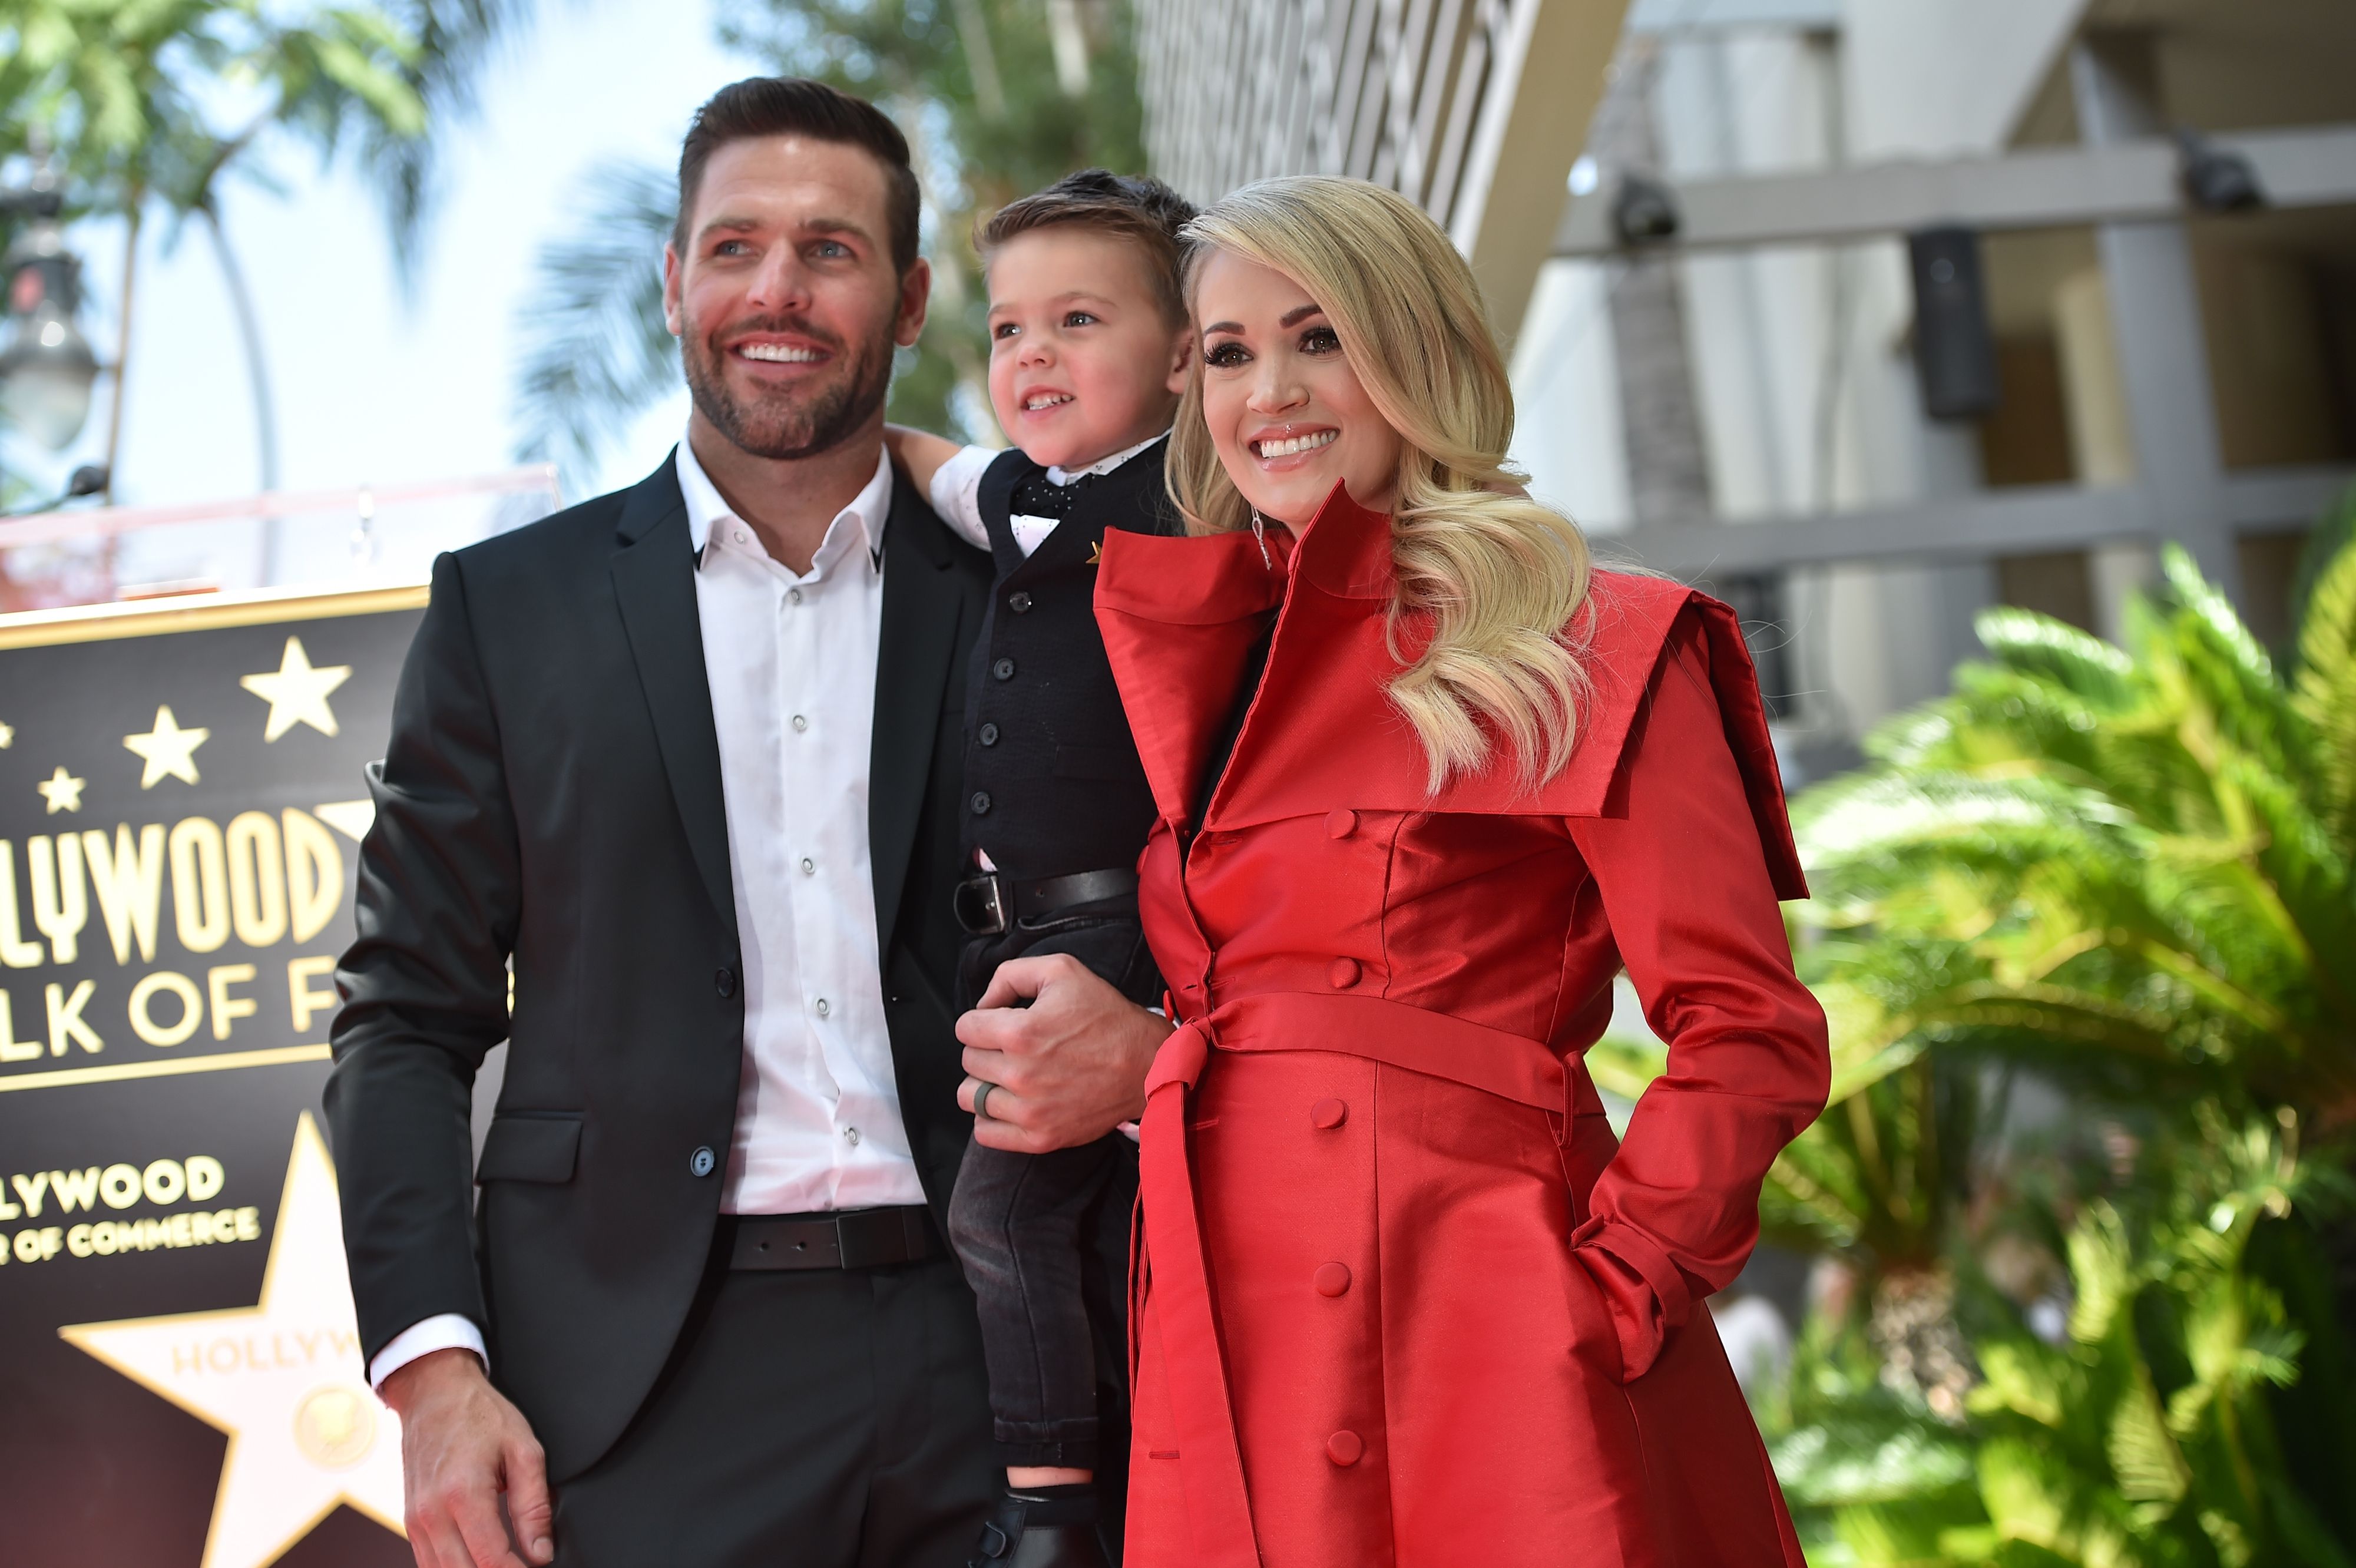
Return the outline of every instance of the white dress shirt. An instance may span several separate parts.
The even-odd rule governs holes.
[[[969,445],[941,465],[928,485],[928,497],[936,512],[957,534],[983,550],[991,548],[980,510],[979,489],[985,470],[1000,454],[996,449]],[[1166,436],[1167,431],[1075,470],[1049,466],[1045,476],[1050,483],[1064,488],[1085,477],[1108,474]],[[1054,530],[1058,520],[1017,514],[1010,518],[1011,531],[1020,553],[1027,559]]]
[[[920,1204],[926,1201],[901,1112],[885,1016],[868,828],[871,748],[883,600],[882,547],[894,474],[882,453],[873,479],[831,522],[807,574],[797,575],[767,554],[756,532],[734,514],[683,440],[676,458],[696,561],[696,598],[717,736],[743,974],[744,1049],[736,1122],[719,1208],[725,1213],[777,1214]],[[460,1315],[424,1319],[389,1342],[369,1367],[372,1385],[417,1357],[448,1348],[486,1355],[479,1327]]]

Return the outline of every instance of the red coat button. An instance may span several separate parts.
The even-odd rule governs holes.
[[[1355,830],[1356,823],[1356,812],[1347,809],[1338,809],[1328,813],[1325,819],[1325,827],[1330,838],[1336,840],[1347,838]]]
[[[1328,1297],[1337,1297],[1344,1294],[1350,1286],[1352,1275],[1347,1266],[1338,1262],[1330,1262],[1317,1268],[1313,1276],[1314,1287],[1320,1294]]]
[[[1327,1440],[1326,1452],[1330,1461],[1337,1466],[1347,1467],[1355,1465],[1363,1455],[1365,1445],[1359,1435],[1348,1430],[1337,1431]]]
[[[1328,972],[1330,983],[1334,989],[1347,989],[1355,985],[1362,975],[1362,966],[1353,958],[1343,957],[1333,960]]]
[[[1347,1105],[1342,1099],[1327,1098],[1315,1102],[1312,1109],[1312,1123],[1321,1130],[1331,1130],[1340,1127],[1347,1118]]]

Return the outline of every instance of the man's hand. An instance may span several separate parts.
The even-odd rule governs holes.
[[[419,1568],[535,1568],[553,1561],[552,1510],[541,1447],[519,1411],[491,1386],[478,1359],[467,1349],[444,1349],[422,1357],[387,1376],[380,1392],[402,1418],[407,1532]],[[503,1492],[514,1538],[499,1511]],[[519,1558],[511,1541],[522,1543]]]
[[[984,1146],[1034,1154],[1090,1143],[1143,1112],[1144,1081],[1158,1047],[1173,1027],[1165,1019],[1134,1004],[1068,954],[1014,959],[1000,965],[976,1009],[962,1015],[957,1026],[968,1079],[958,1092],[960,1108],[971,1112],[978,1081],[994,1084],[974,1133]]]

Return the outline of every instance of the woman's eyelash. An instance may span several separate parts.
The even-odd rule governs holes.
[[[1240,345],[1233,342],[1216,344],[1204,352],[1205,363],[1222,368],[1228,368],[1246,361],[1249,357]]]
[[[1323,353],[1338,350],[1340,347],[1338,336],[1331,327],[1321,326],[1307,329],[1301,336],[1301,346],[1304,350]]]

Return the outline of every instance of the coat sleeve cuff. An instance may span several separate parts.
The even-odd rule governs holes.
[[[1683,1324],[1690,1312],[1691,1294],[1682,1272],[1655,1242],[1631,1226],[1601,1219],[1590,1220],[1574,1235],[1574,1247],[1608,1302],[1619,1337],[1624,1375],[1630,1380],[1644,1375],[1657,1357],[1667,1334]]]
[[[368,1372],[370,1388],[380,1391],[386,1379],[404,1366],[425,1356],[444,1349],[459,1348],[469,1350],[487,1368],[487,1349],[481,1331],[470,1319],[459,1314],[441,1314],[423,1320],[395,1336],[369,1362]]]

